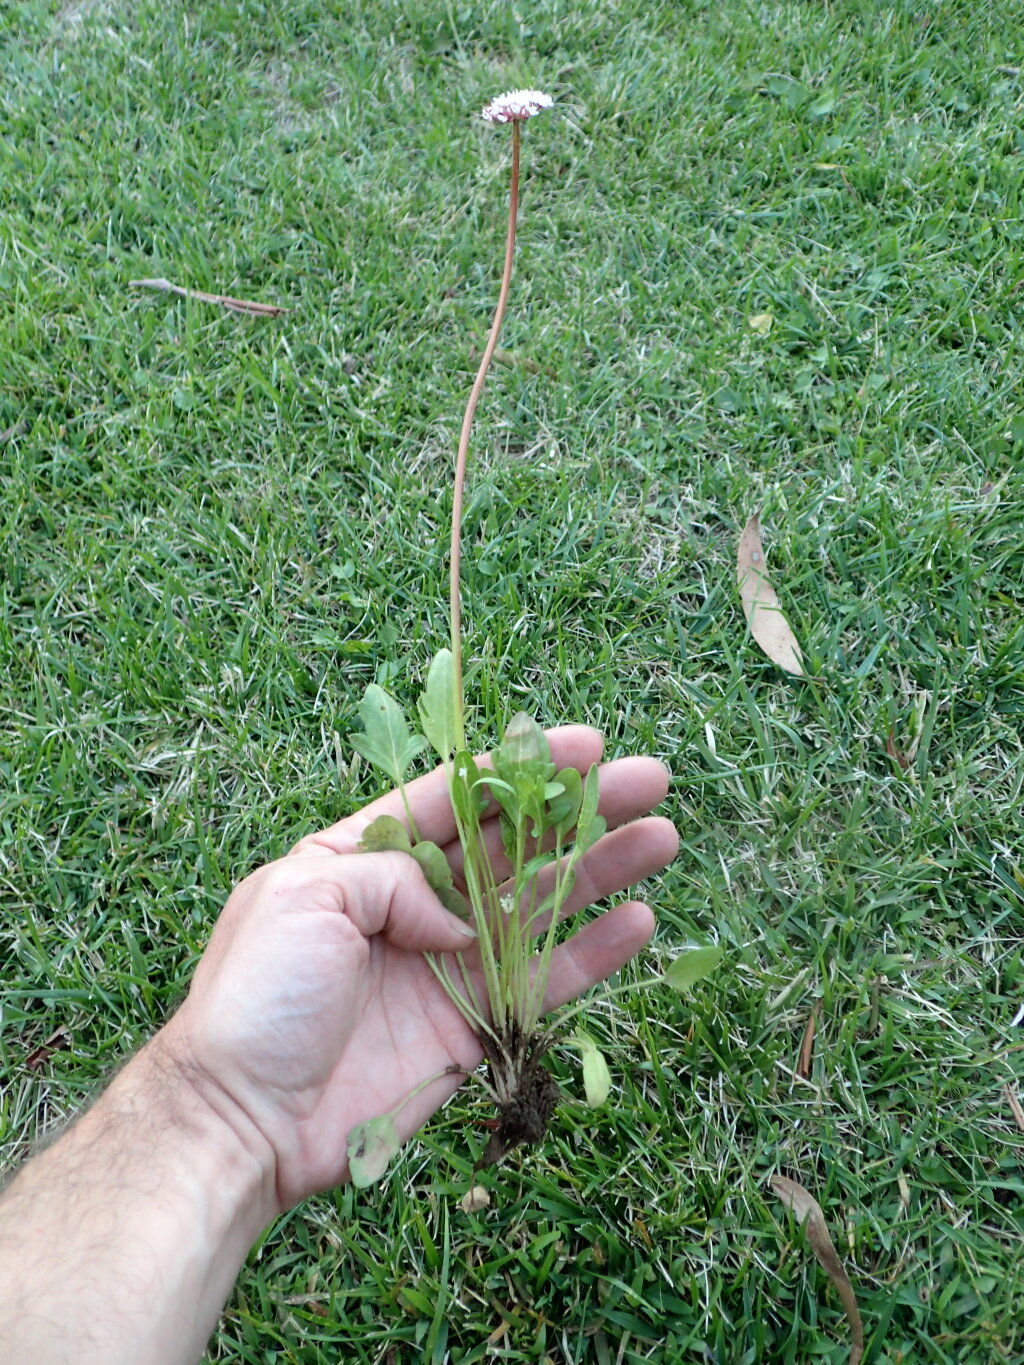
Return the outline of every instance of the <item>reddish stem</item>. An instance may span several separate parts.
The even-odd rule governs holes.
[[[496,311],[478,371],[469,398],[462,425],[456,463],[453,498],[450,561],[450,594],[451,646],[454,663],[457,721],[457,730],[461,748],[465,747],[463,699],[460,584],[461,524],[465,480],[470,433],[476,408],[497,343],[506,307],[512,272],[517,218],[520,151],[520,123],[514,120],[509,224],[507,234],[503,275]]]

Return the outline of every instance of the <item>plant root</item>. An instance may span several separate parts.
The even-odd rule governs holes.
[[[515,1146],[538,1146],[546,1135],[549,1121],[560,1097],[559,1087],[542,1063],[549,1041],[546,1035],[525,1035],[516,1021],[511,1021],[500,1038],[492,1036],[481,1039],[486,1051],[493,1089],[498,1099],[499,1116],[485,1150],[476,1165],[475,1170],[498,1164]]]

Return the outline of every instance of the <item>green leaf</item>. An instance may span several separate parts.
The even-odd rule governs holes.
[[[689,989],[697,982],[715,970],[723,955],[723,950],[720,946],[690,947],[676,957],[664,973],[664,981],[674,989],[681,992]]]
[[[468,901],[454,886],[450,885],[434,888],[435,894],[445,908],[451,913],[464,920],[471,920],[471,908]]]
[[[369,762],[384,772],[396,785],[400,785],[411,762],[427,744],[423,736],[411,734],[403,713],[395,700],[376,684],[369,684],[358,712],[365,730],[350,735],[350,743]]]
[[[522,832],[525,821],[532,822],[532,838],[539,839],[547,826],[545,818],[546,789],[555,773],[546,736],[540,726],[525,713],[517,713],[508,724],[502,743],[493,753],[492,759],[499,778],[514,790],[514,798],[494,787],[494,795],[514,826]]]
[[[571,1041],[580,1049],[582,1056],[582,1067],[586,1100],[589,1107],[594,1108],[601,1107],[606,1101],[611,1089],[611,1076],[606,1060],[594,1041],[584,1030],[577,1028],[574,1032]]]
[[[547,803],[546,821],[549,828],[554,828],[563,840],[576,822],[578,817],[582,795],[582,779],[580,774],[575,768],[561,770],[557,775],[557,783],[562,789],[560,794],[548,798]]]
[[[442,760],[446,762],[463,742],[460,733],[458,703],[453,656],[450,650],[442,649],[434,657],[428,671],[425,689],[418,700],[418,712],[424,735]]]
[[[358,846],[359,850],[365,852],[397,851],[409,854],[419,865],[428,884],[447,909],[463,918],[469,918],[469,907],[464,897],[454,888],[451,869],[441,849],[431,841],[422,841],[413,846],[407,831],[398,818],[388,815],[380,815],[365,830]]]
[[[520,805],[518,792],[513,785],[499,778],[490,769],[480,769],[480,783],[484,785],[499,807],[500,811],[504,813],[514,825],[518,817]]]
[[[605,1058],[598,1048],[594,1047],[583,1054],[582,1067],[586,1102],[590,1108],[599,1108],[606,1102],[612,1085],[610,1072]]]
[[[423,841],[416,844],[411,851],[413,857],[422,869],[424,876],[431,888],[451,883],[452,874],[448,862],[439,846],[429,841]]]
[[[499,827],[503,849],[508,859],[514,866],[517,858],[518,850],[518,828],[515,820],[503,807],[499,813]]]
[[[366,852],[395,851],[410,852],[412,847],[409,835],[404,825],[395,817],[387,814],[376,817],[364,831],[358,845],[359,850]]]
[[[542,792],[543,786],[554,775],[555,767],[551,759],[549,745],[544,731],[528,714],[516,713],[507,725],[502,742],[492,755],[495,769],[500,777],[518,789],[523,778],[529,778],[534,782],[539,782]]]
[[[478,770],[474,756],[465,751],[456,752],[453,762],[449,791],[454,813],[461,827],[470,833],[478,828],[480,817],[488,807],[489,799],[485,783],[488,770]]]
[[[583,784],[582,793],[576,827],[573,861],[589,849],[602,837],[606,830],[606,822],[597,812],[599,797],[599,778],[597,765],[592,765]]]
[[[391,1115],[383,1115],[358,1125],[349,1132],[347,1150],[352,1183],[358,1188],[365,1188],[374,1183],[385,1173],[392,1157],[397,1153],[401,1145],[394,1119]]]
[[[558,895],[553,891],[546,897],[536,909],[533,917],[538,919],[547,912],[553,911],[557,914],[567,899],[575,884],[575,873],[568,865],[563,872]]]
[[[448,909],[464,918],[468,917],[469,908],[464,898],[454,889],[451,869],[443,852],[436,844],[429,841],[421,841],[411,848],[411,855],[419,865],[429,886]]]
[[[556,856],[554,852],[542,852],[525,862],[522,871],[523,882],[528,885],[532,881],[547,867],[554,863]]]

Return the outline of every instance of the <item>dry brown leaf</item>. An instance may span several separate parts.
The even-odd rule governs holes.
[[[780,1175],[774,1175],[770,1182],[775,1195],[789,1208],[804,1227],[807,1238],[816,1257],[838,1293],[850,1325],[852,1340],[849,1361],[851,1365],[859,1365],[864,1352],[864,1333],[862,1320],[852,1285],[831,1241],[822,1211],[818,1203],[801,1184]]]
[[[147,288],[172,294],[179,297],[220,305],[232,311],[263,316],[277,316],[291,311],[285,307],[234,298],[229,296],[208,293],[175,285],[163,278],[129,280],[129,287]]]
[[[796,1074],[804,1079],[809,1079],[813,1063],[813,1048],[815,1036],[817,1019],[820,1006],[816,1003],[812,1008],[805,1029],[800,1051]]]
[[[901,1209],[905,1211],[910,1206],[910,1187],[904,1175],[901,1173],[897,1175],[897,1182],[899,1193],[899,1200]]]
[[[56,1051],[71,1048],[71,1035],[66,1026],[60,1026],[41,1044],[32,1050],[25,1058],[25,1066],[30,1070],[35,1071],[40,1069]]]
[[[906,770],[909,766],[911,761],[907,754],[896,747],[894,740],[894,732],[891,728],[887,736],[886,747],[886,751],[887,755],[896,761],[901,769]]]
[[[1017,1097],[1012,1086],[1008,1085],[1004,1088],[1004,1093],[1018,1127],[1024,1133],[1024,1109]]]
[[[490,1203],[490,1194],[486,1188],[476,1184],[470,1188],[460,1201],[460,1206],[463,1212],[468,1213],[478,1212],[488,1207]]]
[[[744,612],[752,635],[767,657],[786,671],[797,676],[804,675],[799,646],[785,617],[774,589],[765,575],[765,560],[760,531],[759,514],[755,513],[748,522],[740,538],[737,561],[737,581]]]
[[[488,1336],[487,1341],[489,1345],[496,1345],[507,1333],[511,1324],[507,1319],[503,1319],[495,1329]]]

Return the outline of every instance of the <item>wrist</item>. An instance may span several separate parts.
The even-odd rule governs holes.
[[[214,1189],[223,1197],[223,1216],[232,1217],[251,1230],[250,1243],[280,1211],[276,1195],[276,1165],[273,1150],[244,1112],[194,1061],[180,1039],[173,1019],[141,1050],[111,1085],[103,1101],[126,1109],[139,1121],[173,1138],[173,1163],[186,1179],[197,1184],[202,1192]]]
[[[27,1164],[0,1199],[0,1358],[12,1365],[35,1365],[68,1358],[85,1365],[177,1365],[198,1359],[252,1242],[277,1211],[273,1161],[268,1147],[233,1113],[224,1098],[205,1088],[178,1052],[173,1031],[164,1030],[130,1061],[93,1105],[52,1145]]]

